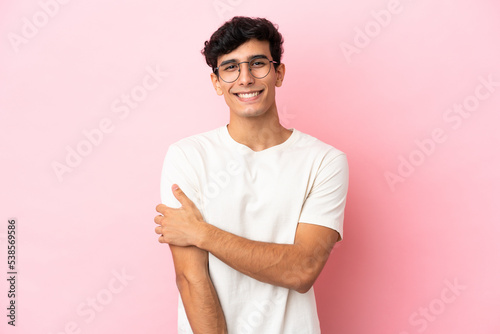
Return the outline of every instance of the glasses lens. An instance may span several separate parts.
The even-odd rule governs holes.
[[[232,63],[227,63],[223,65],[219,68],[219,74],[222,79],[227,82],[232,82],[236,80],[238,78],[239,74],[239,68],[238,63],[234,62]]]
[[[250,62],[250,66],[251,72],[254,77],[259,79],[263,78],[269,74],[270,70],[270,64],[269,60],[262,58],[260,59],[255,59]]]

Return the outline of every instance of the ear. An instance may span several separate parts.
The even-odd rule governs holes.
[[[277,75],[276,83],[276,87],[281,87],[284,79],[285,73],[285,64],[281,63],[276,70],[276,77]]]
[[[211,76],[211,80],[215,90],[216,90],[217,95],[221,96],[222,94],[223,96],[223,92],[220,86],[220,82],[217,75],[215,73],[211,73],[210,76]]]

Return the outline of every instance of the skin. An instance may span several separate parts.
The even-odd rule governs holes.
[[[173,244],[169,244],[172,255],[176,274],[176,282],[186,313],[189,322],[194,334],[227,334],[227,327],[223,312],[216,292],[210,277],[208,269],[208,252],[195,246],[181,245],[177,245]],[[194,210],[189,213],[195,215],[190,217],[192,219],[203,220],[199,210]],[[155,222],[157,221],[158,217],[156,217]]]
[[[158,242],[169,244],[172,251],[179,290],[192,328],[195,333],[227,333],[223,312],[208,273],[208,251],[236,270],[260,281],[304,293],[310,289],[322,270],[339,235],[335,230],[314,224],[298,223],[294,244],[277,244],[254,241],[226,232],[204,221],[198,209],[177,185],[172,185],[172,192],[182,206],[178,208],[171,208],[159,203],[155,210],[160,213],[153,219],[157,225],[155,233],[160,234]],[[285,73],[285,64],[280,64],[276,70],[273,66],[269,75],[262,79],[256,79],[249,73],[248,64],[240,64],[240,77],[234,83],[227,83],[219,79],[216,74],[211,74],[212,83],[217,94],[223,96],[230,111],[229,133],[234,140],[257,152],[282,143],[293,133],[280,124],[275,100],[276,88],[282,85]],[[253,56],[261,54],[272,60],[268,41],[260,41],[251,39],[230,53],[219,57],[218,64],[228,59],[235,59],[239,62],[246,61]],[[263,91],[257,98],[246,100],[239,98],[235,93]]]
[[[285,76],[285,64],[280,64],[276,70],[272,67],[270,72],[264,79],[255,79],[248,70],[248,64],[241,64],[239,79],[232,83],[227,83],[219,79],[216,74],[211,73],[211,80],[217,94],[223,96],[230,110],[230,118],[228,130],[232,138],[236,141],[249,147],[256,152],[282,143],[291,135],[292,131],[285,128],[279,123],[278,112],[275,99],[276,93],[276,87],[281,87]],[[229,59],[235,59],[239,62],[248,60],[254,55],[265,55],[269,60],[273,60],[271,55],[268,41],[260,41],[252,39],[230,53],[219,57],[218,65]],[[250,92],[263,90],[258,99],[253,101],[243,102],[234,93]]]

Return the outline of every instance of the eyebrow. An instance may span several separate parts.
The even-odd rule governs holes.
[[[264,58],[267,59],[269,58],[265,55],[261,54],[258,55],[249,56],[247,59],[249,61],[250,61],[254,59]],[[234,63],[238,62],[238,59],[230,59],[223,61],[219,66],[219,67],[229,63]]]

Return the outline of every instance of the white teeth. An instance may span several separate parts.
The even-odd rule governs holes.
[[[237,94],[239,97],[244,98],[249,98],[257,96],[260,93],[258,92],[253,92],[255,93],[243,94]]]

